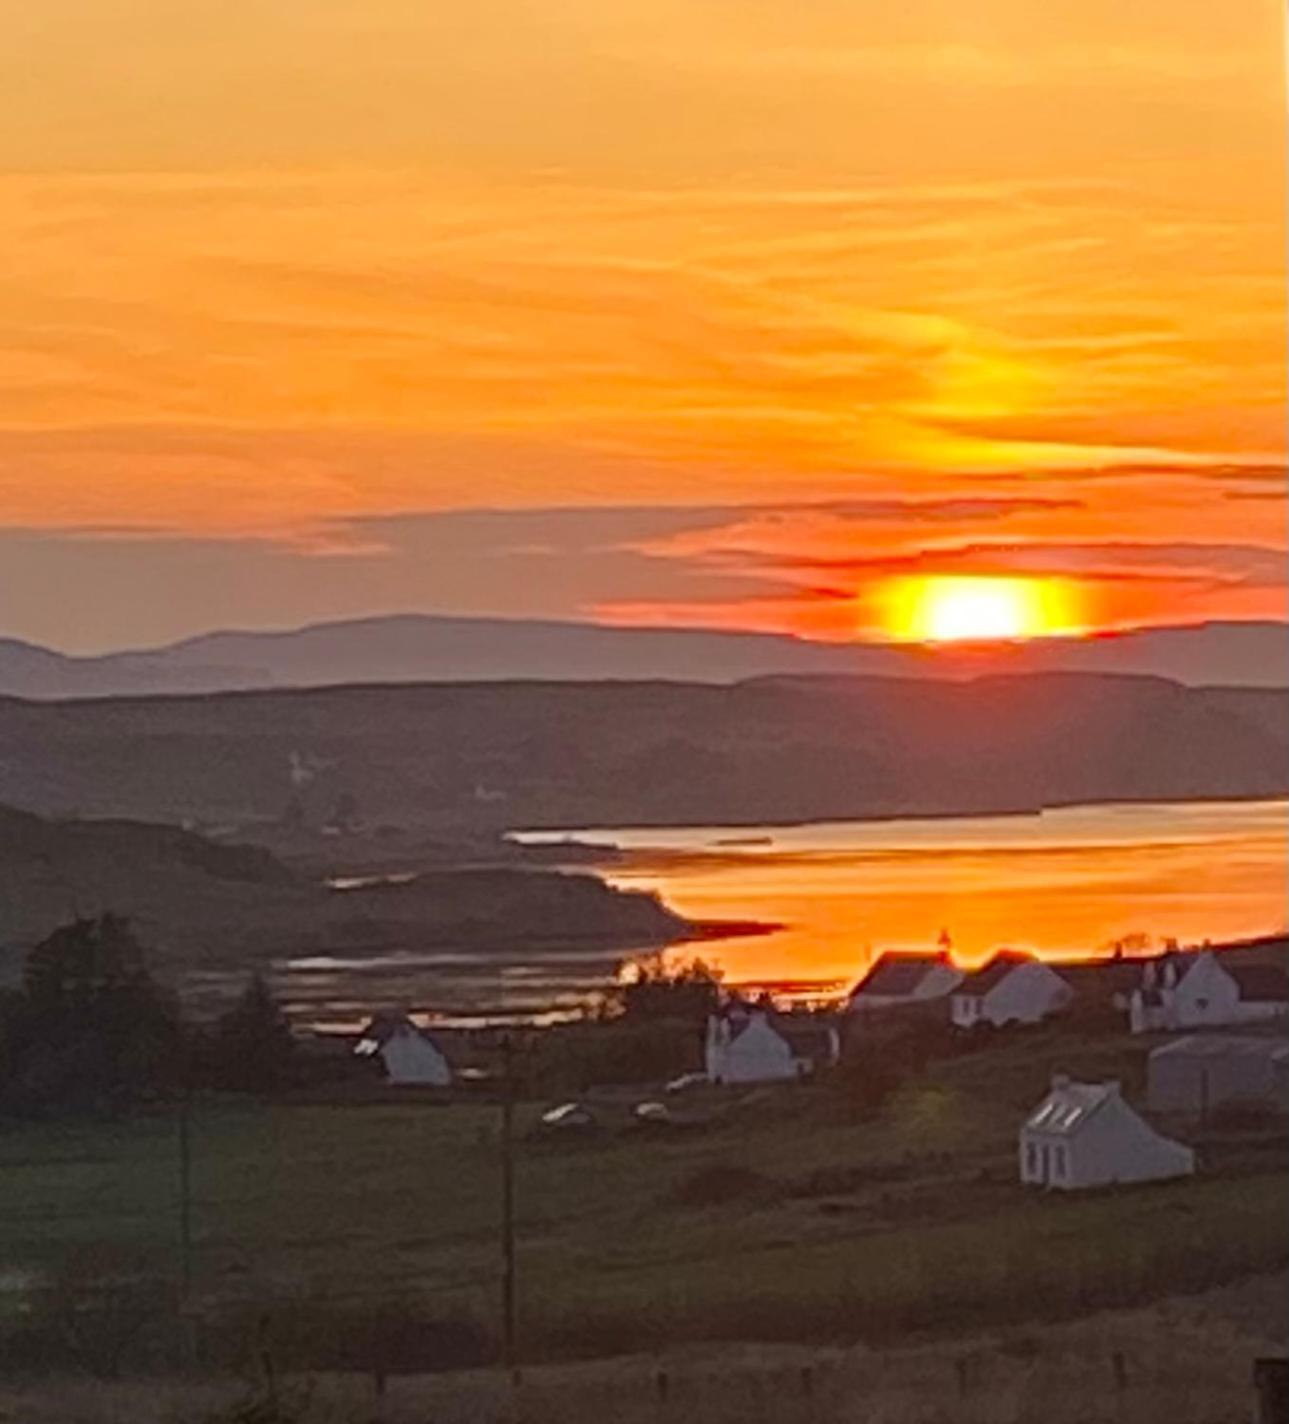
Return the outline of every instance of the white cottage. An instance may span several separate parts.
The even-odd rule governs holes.
[[[964,972],[954,965],[947,953],[894,952],[881,955],[851,992],[847,1002],[848,1011],[862,1013],[942,999],[953,991],[964,978]]]
[[[1270,1022],[1289,1015],[1289,978],[1279,966],[1262,963],[1238,963],[1208,949],[1197,954],[1171,954],[1143,963],[1141,983],[1131,996],[1129,1014],[1132,1032],[1190,1029]]]
[[[951,1002],[951,1020],[959,1028],[970,1028],[983,1023],[996,1027],[1012,1023],[1036,1023],[1066,1007],[1074,999],[1074,990],[1061,975],[1044,963],[1031,957],[1012,953],[1002,953],[982,968],[966,975],[953,991]]]
[[[377,1015],[364,1030],[354,1050],[357,1057],[380,1058],[387,1079],[392,1085],[448,1086],[453,1078],[447,1058],[434,1039],[403,1013]]]
[[[1118,1082],[1077,1083],[1064,1076],[1054,1076],[1049,1094],[1024,1122],[1019,1132],[1019,1171],[1023,1184],[1066,1190],[1167,1179],[1193,1174],[1195,1167],[1193,1150],[1159,1134],[1122,1098]]]
[[[807,1076],[824,1063],[836,1063],[839,1052],[839,1039],[834,1025],[806,1021],[808,1016],[779,1016],[762,1009],[735,1004],[709,1017],[705,1046],[705,1073],[713,1084],[743,1084],[793,1080]]]

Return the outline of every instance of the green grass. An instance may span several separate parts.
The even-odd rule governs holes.
[[[517,1167],[522,1342],[531,1357],[605,1353],[695,1339],[885,1340],[915,1332],[1067,1316],[1205,1287],[1289,1262],[1284,1160],[1272,1150],[1236,1174],[1073,1196],[1026,1193],[1014,1182],[1014,1135],[1020,1112],[1038,1098],[1053,1066],[1123,1076],[1130,1088],[1139,1073],[1142,1045],[1119,1039],[1087,1044],[1050,1033],[938,1065],[869,1121],[849,1121],[827,1088],[803,1086],[757,1095],[708,1131],[665,1138],[624,1134],[588,1144],[520,1142]],[[269,1305],[303,1319],[353,1318],[387,1307],[430,1318],[474,1320],[490,1334],[496,1321],[499,1279],[497,1110],[479,1102],[439,1106],[421,1100],[346,1106],[202,1104],[192,1126],[195,1296],[205,1311]],[[179,1169],[175,1123],[155,1117],[117,1123],[10,1129],[0,1139],[0,1253],[10,1269],[52,1272],[80,1247],[104,1243],[148,1253],[170,1270],[177,1268]],[[731,1167],[729,1195],[711,1201],[692,1184]],[[528,1105],[520,1112],[522,1133],[538,1111]]]

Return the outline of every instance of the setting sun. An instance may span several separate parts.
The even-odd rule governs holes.
[[[1061,581],[1002,577],[932,576],[898,580],[888,592],[888,626],[894,635],[904,640],[933,642],[1011,640],[1071,633],[1070,596]]]

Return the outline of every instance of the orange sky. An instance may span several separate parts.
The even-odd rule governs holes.
[[[395,0],[0,0],[0,631],[85,649],[176,635],[224,621],[267,624],[400,608],[797,628],[839,636],[872,627],[881,581],[912,572],[1052,574],[1077,583],[1092,624],[1284,615],[1285,145],[1280,0],[972,0],[612,0],[478,0],[467,7]]]

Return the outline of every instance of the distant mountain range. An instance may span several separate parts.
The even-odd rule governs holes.
[[[1218,622],[1130,631],[1084,639],[1050,639],[1003,645],[920,647],[869,642],[821,643],[779,634],[609,627],[589,623],[397,615],[318,624],[283,632],[220,631],[157,648],[75,657],[20,640],[0,639],[0,694],[41,700],[377,683],[537,680],[550,681],[663,680],[725,684],[772,674],[907,677],[974,677],[989,673],[1078,672],[1148,674],[1193,686],[1289,687],[1289,624],[1274,622]]]

